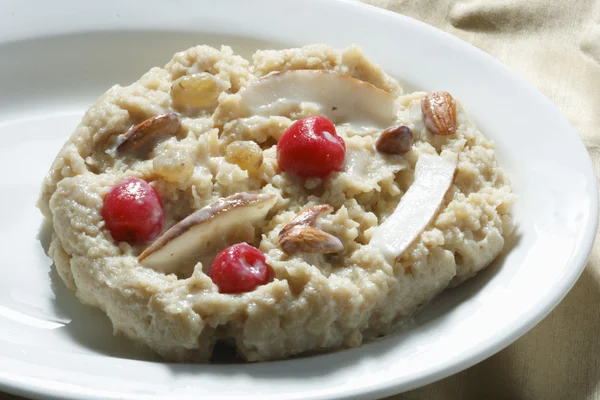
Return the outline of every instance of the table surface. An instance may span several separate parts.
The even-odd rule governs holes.
[[[597,177],[600,170],[600,0],[493,0],[365,0],[364,2],[410,16],[435,26],[471,43],[502,61],[506,65],[529,80],[556,105],[571,122],[582,138],[592,158]],[[410,392],[390,397],[385,400],[440,399],[600,399],[600,311],[600,241],[597,240],[591,257],[580,279],[559,306],[544,320],[523,337],[506,349],[475,366],[441,381]],[[0,393],[0,398],[13,400],[22,398]]]

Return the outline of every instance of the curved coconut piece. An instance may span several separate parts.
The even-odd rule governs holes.
[[[254,82],[238,93],[241,97],[240,104],[243,116],[257,115],[264,116],[281,115],[303,102],[312,102],[318,104],[321,109],[321,114],[329,119],[335,124],[348,124],[360,127],[371,127],[383,129],[393,125],[397,119],[398,105],[394,96],[370,84],[355,78],[321,70],[293,70],[271,74]]]
[[[145,266],[166,274],[178,272],[184,263],[201,257],[206,244],[217,239],[217,235],[222,236],[229,231],[233,231],[239,224],[248,222],[254,223],[264,219],[277,200],[276,196],[269,194],[260,194],[239,193],[220,199],[195,212],[173,226],[162,235],[139,255],[138,262]]]
[[[437,155],[421,154],[418,160],[415,171],[415,180],[403,197],[395,210],[375,231],[369,244],[379,249],[391,265],[421,234],[437,214],[446,194],[453,183],[457,165],[457,158],[450,160]]]

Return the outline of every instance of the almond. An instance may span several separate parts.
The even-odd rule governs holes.
[[[136,125],[124,134],[117,143],[116,148],[117,152],[124,152],[128,153],[146,151],[161,137],[166,136],[174,136],[180,131],[181,123],[179,117],[174,113],[168,113],[152,117]]]
[[[310,253],[323,253],[323,254],[339,252],[343,249],[343,245],[340,240],[336,237],[319,229],[308,226],[296,226],[289,230],[280,238],[279,245],[285,253],[290,254],[299,252]]]
[[[380,152],[388,154],[395,154],[402,155],[408,152],[412,148],[413,142],[413,135],[412,131],[409,127],[401,125],[391,126],[383,131],[376,143],[376,149]]]
[[[457,132],[456,104],[452,96],[446,92],[429,92],[423,98],[421,104],[421,108],[425,125],[432,133],[443,136],[451,135]]]
[[[280,232],[280,236],[285,235],[287,231],[297,226],[308,226],[315,227],[318,217],[323,214],[327,214],[332,213],[334,209],[331,205],[325,204],[320,205],[316,205],[308,208],[298,213],[294,219],[284,226],[284,227]]]
[[[279,245],[285,253],[290,254],[299,252],[312,253],[334,253],[343,250],[343,244],[338,238],[315,227],[319,216],[330,213],[335,209],[330,205],[324,204],[310,207],[301,212],[289,223],[284,226],[280,232],[279,237]]]

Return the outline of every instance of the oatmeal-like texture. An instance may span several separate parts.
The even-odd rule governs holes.
[[[240,355],[248,361],[279,359],[302,353],[359,346],[363,342],[394,330],[441,291],[475,275],[497,257],[513,227],[510,212],[515,199],[508,182],[494,157],[494,145],[479,132],[458,103],[456,134],[445,136],[434,135],[424,126],[421,105],[422,92],[405,95],[399,83],[366,58],[357,46],[338,51],[322,44],[297,49],[257,51],[250,61],[237,55],[227,46],[217,49],[201,45],[176,54],[164,68],[153,68],[129,87],[112,86],[90,109],[57,156],[43,184],[38,207],[53,224],[54,232],[49,253],[64,284],[74,291],[81,302],[101,308],[111,319],[115,331],[146,345],[169,360],[207,361],[217,340],[233,341]],[[208,257],[178,273],[167,275],[139,264],[137,258],[144,248],[114,242],[101,217],[104,197],[117,182],[132,176],[147,180],[158,192],[164,204],[167,228],[217,199],[241,192],[274,194],[278,200],[262,223],[241,225],[238,234],[265,253],[275,276],[273,281],[245,294],[222,294],[206,273],[212,258]],[[398,122],[411,128],[415,138],[413,148],[403,156],[380,154],[374,147],[382,129],[344,125],[336,126],[347,147],[344,168],[324,178],[299,179],[278,169],[276,142],[295,120],[320,112],[312,103],[300,103],[280,115],[236,117],[241,90],[269,73],[299,69],[325,70],[363,80],[399,98]],[[392,266],[369,242],[376,228],[392,213],[414,180],[415,166],[420,155],[453,152],[459,156],[455,179],[433,221]],[[279,248],[279,231],[302,210],[317,204],[331,204],[335,212],[322,217],[320,228],[340,239],[344,248],[336,254],[286,254]],[[178,135],[161,139],[143,156],[114,151],[119,138],[134,125],[156,115],[173,112],[182,120]],[[203,89],[214,104],[192,107],[175,102],[171,89],[175,79],[208,73]],[[239,141],[253,142],[257,168],[245,170],[227,156],[227,145]]]

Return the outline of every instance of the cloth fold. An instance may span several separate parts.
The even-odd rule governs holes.
[[[577,130],[593,160],[597,183],[600,170],[600,0],[574,0],[568,1],[534,0],[364,0],[364,2],[415,18],[446,31],[484,50],[530,81],[559,108]],[[424,399],[464,400],[482,399],[600,399],[600,262],[600,241],[597,236],[595,246],[589,261],[581,277],[572,290],[550,315],[522,338],[498,354],[467,370],[438,382],[404,394],[393,396],[387,400]]]

